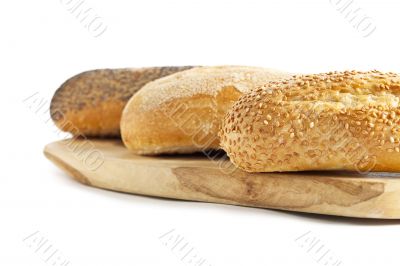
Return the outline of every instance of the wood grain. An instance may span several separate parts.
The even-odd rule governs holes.
[[[115,191],[169,198],[266,208],[354,217],[392,219],[400,219],[400,174],[388,173],[377,173],[361,174],[349,172],[337,172],[331,171],[321,172],[275,173],[247,173],[235,168],[226,168],[232,166],[228,160],[211,160],[201,155],[149,157],[133,155],[117,140],[96,140],[71,139],[48,144],[44,151],[46,157],[83,184]],[[225,167],[221,168],[222,162]]]

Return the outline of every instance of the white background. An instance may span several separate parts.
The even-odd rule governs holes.
[[[323,72],[333,70],[358,69],[364,70],[375,69],[400,72],[400,15],[400,2],[395,0],[358,1],[353,3],[351,9],[359,9],[377,29],[369,36],[364,38],[365,32],[355,29],[346,14],[337,10],[345,2],[337,4],[338,0],[281,1],[252,0],[245,1],[227,0],[188,0],[104,1],[86,0],[84,4],[100,16],[106,31],[97,38],[68,9],[67,0],[17,1],[3,1],[0,8],[1,125],[0,230],[0,265],[52,265],[28,243],[29,235],[36,233],[49,241],[71,265],[120,265],[196,265],[181,260],[182,254],[171,248],[160,236],[174,229],[173,234],[180,234],[201,258],[207,259],[203,265],[324,265],[324,261],[316,262],[321,253],[306,252],[309,246],[297,239],[308,232],[309,240],[318,239],[333,259],[338,259],[344,265],[399,265],[400,221],[380,221],[309,215],[278,211],[212,204],[166,200],[116,193],[84,186],[74,181],[44,158],[42,151],[45,144],[61,138],[55,132],[45,107],[37,113],[23,100],[37,92],[47,105],[55,89],[67,78],[87,69],[173,65],[209,65],[228,64],[266,66],[294,72]],[[333,265],[333,260],[326,265]]]

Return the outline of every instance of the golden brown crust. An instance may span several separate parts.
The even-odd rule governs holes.
[[[75,135],[116,137],[120,136],[119,124],[122,111],[125,105],[132,95],[148,82],[180,71],[192,68],[191,66],[185,66],[181,67],[156,67],[132,69],[101,69],[84,72],[73,77],[63,83],[53,96],[50,108],[51,116],[56,125],[62,130],[73,133]]]
[[[271,82],[241,97],[229,111],[224,120],[221,132],[221,146],[226,151],[235,165],[248,172],[262,172],[340,169],[362,171],[400,171],[400,108],[399,104],[400,86],[400,76],[394,73],[346,71],[314,75],[298,76],[284,82]]]
[[[218,67],[202,67],[183,71],[149,83],[133,96],[124,109],[121,121],[121,135],[126,146],[137,154],[187,153],[219,148],[218,133],[221,121],[229,107],[244,93],[271,80],[277,80],[290,77],[289,74],[262,68],[234,66],[220,66]]]

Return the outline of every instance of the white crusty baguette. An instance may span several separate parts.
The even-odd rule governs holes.
[[[146,85],[130,99],[123,112],[121,120],[121,134],[126,147],[138,154],[183,153],[188,153],[219,148],[218,133],[222,119],[230,106],[244,93],[256,87],[271,81],[291,77],[287,73],[256,67],[234,66],[216,66],[195,68],[177,73],[151,82]]]
[[[272,82],[241,97],[227,114],[224,120],[221,133],[221,146],[228,154],[232,162],[240,168],[249,172],[261,172],[340,169],[363,171],[400,171],[400,108],[399,104],[400,88],[400,75],[393,73],[345,71],[323,74],[298,76],[283,82]]]

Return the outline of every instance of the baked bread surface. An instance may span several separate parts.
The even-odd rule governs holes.
[[[87,71],[79,74],[69,79],[61,85],[54,95],[51,102],[50,109],[51,116],[57,127],[74,135],[84,135],[90,137],[120,137],[120,120],[123,108],[134,93],[135,93],[143,86],[150,81],[184,70],[192,68],[191,66],[183,66],[181,67],[160,67],[138,68],[114,69],[102,69]]]
[[[124,143],[129,149],[138,154],[189,153],[219,148],[218,132],[223,118],[229,107],[244,93],[267,82],[284,78],[288,78],[292,75],[283,72],[257,67],[233,66],[215,66],[195,68],[180,72],[154,81],[149,83],[133,96],[124,109],[121,121],[121,133]]]
[[[297,171],[306,170],[353,170],[362,172],[371,171],[400,171],[400,110],[399,106],[400,84],[400,75],[393,73],[345,71],[311,75],[296,76],[284,82],[271,82],[244,95],[234,104],[225,117],[220,135],[222,148],[227,152],[232,162],[241,169],[250,172]]]

